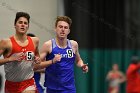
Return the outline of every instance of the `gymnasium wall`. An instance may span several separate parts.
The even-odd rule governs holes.
[[[57,0],[0,0],[0,39],[6,38],[10,37],[10,36],[15,34],[14,24],[14,20],[15,18],[16,12],[21,11],[27,12],[29,13],[31,17],[30,24],[29,32],[32,33],[33,33],[40,38],[40,44],[39,49],[43,43],[51,38],[55,37],[54,36],[54,30],[53,32],[54,22],[57,15],[61,15],[63,12],[60,6],[58,6],[62,4],[61,2],[62,0],[58,3]],[[0,93],[4,93],[3,88],[4,90],[4,79],[5,81],[4,74],[4,70],[3,66],[0,66],[0,76],[2,76],[2,85],[0,82],[0,89],[1,87]],[[1,56],[0,58],[2,58]]]

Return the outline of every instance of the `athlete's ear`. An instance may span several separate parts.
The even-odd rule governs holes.
[[[54,33],[56,33],[57,32],[55,27],[54,29]]]
[[[16,26],[14,25],[15,30],[16,28]]]
[[[70,32],[70,28],[68,31],[68,35]]]
[[[29,23],[27,29],[28,31],[29,28]]]

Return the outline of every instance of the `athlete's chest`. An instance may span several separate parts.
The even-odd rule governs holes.
[[[120,78],[120,76],[119,72],[114,72],[116,73],[112,73],[111,76],[112,78],[117,79],[115,78]]]
[[[52,51],[52,52],[54,55],[59,54],[61,55],[62,59],[70,59],[75,57],[75,55],[73,49],[68,47],[68,48],[63,49],[59,48],[54,48]]]
[[[29,41],[27,40],[23,42],[19,41],[16,41],[17,44],[22,47],[26,47],[29,43]]]

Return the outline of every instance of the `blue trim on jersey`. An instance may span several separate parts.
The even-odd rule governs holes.
[[[41,73],[39,72],[35,72],[34,75],[34,77],[37,89],[39,93],[44,93],[44,90],[41,84],[40,83]]]

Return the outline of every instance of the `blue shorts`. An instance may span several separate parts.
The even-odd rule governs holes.
[[[44,90],[42,86],[37,86],[38,93],[44,93]]]
[[[58,90],[48,89],[47,87],[46,92],[47,93],[76,93],[76,91],[74,90]]]

